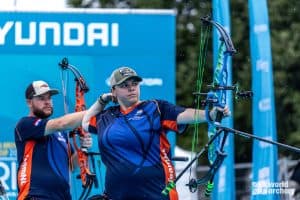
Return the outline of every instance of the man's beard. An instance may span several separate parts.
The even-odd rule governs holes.
[[[51,108],[51,110],[50,114],[46,114],[42,109],[34,108],[33,109],[33,114],[37,117],[43,119],[47,118],[53,114],[53,108]]]

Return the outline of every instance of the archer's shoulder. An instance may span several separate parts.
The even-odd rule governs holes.
[[[17,123],[18,125],[23,124],[30,123],[30,122],[39,120],[39,118],[32,116],[25,116],[21,118],[20,118],[18,122]]]
[[[104,114],[115,113],[120,111],[120,106],[118,105],[112,105],[114,106],[109,106],[102,111],[101,110],[100,114]]]
[[[152,99],[154,100],[150,100],[156,103],[160,106],[171,105],[176,105],[166,100],[160,99]]]
[[[31,116],[25,116],[27,117],[23,117],[17,122],[16,127],[17,128],[21,129],[25,129],[32,128],[40,126],[45,126],[46,122],[47,124],[48,119],[42,119],[37,117]]]

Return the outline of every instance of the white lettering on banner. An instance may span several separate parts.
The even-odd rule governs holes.
[[[111,38],[112,46],[118,46],[119,42],[119,25],[116,23],[112,23],[111,28],[112,32],[111,30],[112,35],[111,33]]]
[[[90,23],[88,29],[88,35],[90,36],[92,36],[87,38],[88,40],[88,46],[94,46],[95,44],[95,39],[98,39],[102,41],[102,46],[108,46],[108,24]],[[102,32],[98,33],[97,30],[102,30]]]
[[[17,190],[17,180],[16,182],[17,178],[17,164],[16,162],[12,162],[11,165],[11,189],[13,190]]]
[[[268,28],[267,24],[258,24],[260,25],[255,25],[254,28],[254,32],[257,33],[265,32],[269,29]]]
[[[65,45],[70,46],[80,46],[84,44],[84,28],[83,24],[75,23],[67,23],[65,24],[64,25],[64,30],[66,30],[64,36],[64,41]],[[72,38],[71,34],[72,30],[77,33],[77,37],[76,38]]]
[[[101,46],[105,47],[110,46],[114,47],[119,46],[119,23],[99,23],[93,22],[86,24],[79,22],[67,22],[63,23],[55,22],[29,22],[29,26],[20,21],[7,21],[0,29],[0,45],[4,46],[8,42],[7,39],[8,34],[14,34],[15,42],[14,40],[14,45],[19,46],[29,46],[38,45],[43,46],[51,42],[55,46],[81,46],[85,45],[90,46]]]
[[[142,80],[141,85],[152,86],[156,86],[154,85],[158,86],[162,86],[163,84],[163,80],[160,78],[143,78],[143,82]]]
[[[15,25],[15,40],[16,44],[25,45],[33,45],[35,43],[36,39],[36,34],[35,36],[36,30],[36,24],[35,22],[31,22],[29,25],[29,37],[27,38],[22,38],[22,26],[21,22],[16,22]]]
[[[47,22],[45,23],[40,23],[39,34],[39,44],[43,46],[47,44],[47,33],[49,33],[51,31],[53,34],[53,43],[55,46],[59,46],[61,42],[60,33],[60,25],[57,23]],[[19,30],[22,31],[22,30],[23,29]],[[18,44],[17,42],[16,44]]]
[[[1,162],[0,163],[0,169],[1,167],[4,172],[2,176],[0,177],[0,181],[1,180],[3,185],[6,190],[9,188],[6,182],[6,180],[9,180],[10,173],[8,172],[10,172],[9,168],[5,163]]]
[[[259,182],[265,181],[269,180],[270,172],[270,168],[268,167],[264,167],[260,169],[258,173],[258,176]]]
[[[264,60],[257,60],[256,63],[256,71],[269,72],[269,62]]]
[[[252,195],[279,195],[281,194],[288,195],[291,197],[293,196],[295,192],[295,188],[291,188],[289,185],[288,181],[282,182],[275,182],[265,181],[263,182],[252,182],[251,187],[252,185],[251,191],[252,189]],[[290,199],[289,197],[288,199]]]
[[[258,104],[259,106],[259,110],[262,112],[271,110],[271,99],[269,98],[264,98],[266,99],[261,99]]]
[[[2,181],[3,187],[4,187],[6,191],[13,190],[17,190],[17,184],[16,179],[17,181],[16,175],[16,171],[17,171],[16,167],[17,165],[15,161],[13,162],[4,162],[0,161],[0,168],[3,173],[1,177],[0,175],[0,180]],[[9,184],[10,182],[10,186]]]
[[[10,30],[14,23],[11,21],[6,22],[5,25],[1,28],[0,26],[0,45],[5,44],[5,37],[7,34],[9,30]]]

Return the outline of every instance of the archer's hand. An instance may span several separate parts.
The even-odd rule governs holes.
[[[227,105],[223,108],[217,106],[213,107],[213,108],[209,113],[210,117],[214,122],[216,119],[218,111],[219,112],[223,113],[222,114],[222,118],[227,117],[231,115],[231,112],[228,106]]]
[[[116,103],[114,102],[118,102],[117,101],[116,97],[111,94],[113,93],[106,93],[102,94],[103,101],[104,100],[108,102],[112,101],[112,102]]]
[[[104,93],[99,97],[98,101],[100,104],[105,105],[111,101],[116,102],[116,100],[114,96],[113,97],[112,93]]]
[[[112,93],[105,93],[101,95],[96,101],[86,112],[83,117],[82,122],[82,126],[84,130],[88,132],[89,125],[90,121],[90,119],[98,114],[104,109],[108,102],[112,100]]]
[[[88,148],[92,147],[92,138],[90,134],[91,133],[86,133],[85,135],[80,137],[80,143],[81,147]]]

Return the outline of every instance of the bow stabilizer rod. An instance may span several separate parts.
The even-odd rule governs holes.
[[[249,138],[253,139],[267,143],[278,146],[297,153],[300,153],[300,148],[285,144],[261,137],[241,131],[219,125],[218,124],[218,128],[221,130],[223,130],[230,133],[247,138]]]

